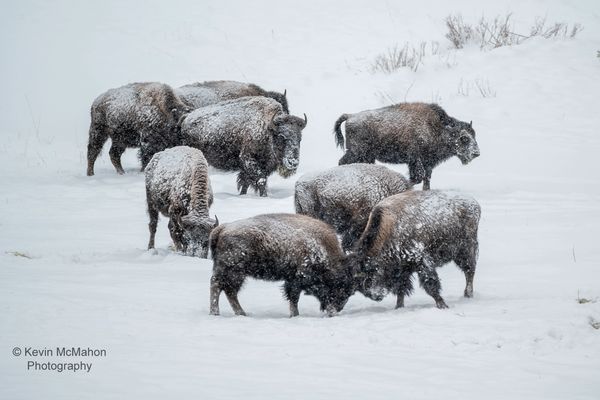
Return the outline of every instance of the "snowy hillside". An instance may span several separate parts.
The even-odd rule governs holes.
[[[219,398],[280,399],[433,399],[598,399],[600,395],[600,183],[596,159],[600,151],[600,57],[600,1],[455,1],[429,0],[409,3],[386,1],[261,1],[85,2],[10,1],[0,14],[0,73],[4,92],[0,102],[0,399]],[[393,295],[378,304],[357,293],[336,318],[324,318],[314,297],[300,297],[300,317],[291,320],[279,284],[249,280],[239,297],[249,317],[234,317],[223,295],[220,318],[207,315],[212,262],[171,252],[166,218],[159,219],[155,253],[147,251],[148,231],[143,177],[133,149],[122,158],[127,174],[118,177],[109,161],[107,146],[98,158],[95,177],[85,177],[89,105],[104,90],[137,81],[159,81],[175,86],[212,79],[230,79],[256,83],[268,90],[287,91],[291,114],[309,116],[303,135],[299,174],[289,179],[271,176],[268,198],[237,195],[235,175],[211,170],[215,201],[211,212],[226,222],[266,212],[293,212],[293,184],[300,174],[334,166],[343,153],[335,145],[332,128],[339,115],[404,101],[438,102],[453,117],[473,122],[482,156],[465,167],[455,157],[433,171],[432,188],[464,190],[482,204],[479,260],[472,299],[463,299],[464,275],[452,264],[439,270],[448,310],[439,310],[420,287],[406,301],[406,308],[395,311]],[[473,44],[457,51],[445,37],[445,17],[460,13],[467,22],[511,13],[516,31],[528,33],[537,16],[552,22],[579,23],[585,28],[572,39],[531,38],[521,44],[482,52]],[[439,41],[440,54],[426,56],[416,72],[406,67],[390,74],[372,72],[373,59],[392,47]],[[58,346],[106,349],[106,357],[12,356],[13,348],[54,349]],[[93,363],[90,372],[27,371],[28,361]],[[406,174],[406,165],[391,167]]]

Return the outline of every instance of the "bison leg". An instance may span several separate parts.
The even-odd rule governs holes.
[[[246,316],[245,312],[242,308],[240,304],[237,296],[239,288],[236,289],[232,288],[228,288],[224,290],[228,300],[232,309],[236,315]]]
[[[418,184],[422,182],[425,176],[425,170],[422,163],[420,159],[410,160],[409,165],[409,176],[411,184]]]
[[[430,182],[431,178],[432,170],[431,168],[426,168],[425,171],[425,175],[423,181],[423,185],[422,190],[426,191],[429,190],[430,190]]]
[[[443,309],[448,307],[443,299],[440,294],[441,288],[441,284],[437,273],[434,267],[428,262],[423,262],[423,263],[417,272],[419,277],[420,284],[426,292],[428,294],[435,300],[437,308]]]
[[[408,268],[404,268],[399,275],[399,279],[395,288],[394,287],[394,292],[397,297],[396,305],[396,309],[404,307],[404,300],[405,296],[409,295],[413,292],[413,287],[412,278],[413,270]]]
[[[476,266],[478,249],[478,245],[476,242],[470,244],[467,249],[464,250],[459,253],[458,257],[454,260],[457,265],[465,274],[466,284],[464,292],[464,296],[468,298],[473,297],[473,283]]]
[[[154,248],[155,246],[155,236],[157,227],[158,217],[158,210],[148,207],[148,212],[150,220],[149,225],[150,237],[148,245],[149,250]]]
[[[168,225],[168,228],[176,250],[179,251],[183,250],[182,235],[182,228],[174,221],[174,217],[170,217]]]
[[[284,287],[284,292],[285,296],[289,302],[290,312],[290,318],[294,317],[299,315],[298,304],[301,292],[301,290],[294,284],[289,282],[285,282]]]
[[[264,176],[258,179],[255,184],[255,187],[258,189],[260,197],[267,197],[267,178],[268,177]]]
[[[211,277],[210,294],[210,315],[219,315],[219,299],[221,291],[222,291],[214,276]]]
[[[240,189],[240,195],[246,195],[251,182],[250,178],[243,171],[238,174],[237,181],[237,185],[239,191]]]
[[[94,165],[97,158],[101,151],[104,144],[108,138],[108,133],[105,127],[97,125],[92,122],[90,126],[89,133],[89,139],[87,153],[87,176],[94,176]]]
[[[125,173],[121,163],[121,157],[125,150],[126,150],[126,146],[114,141],[113,140],[111,147],[109,151],[110,159],[118,174],[122,175]]]

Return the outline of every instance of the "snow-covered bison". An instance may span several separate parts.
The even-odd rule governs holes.
[[[340,311],[354,291],[352,275],[345,262],[345,256],[340,246],[334,230],[323,222],[306,216],[295,214],[265,214],[246,219],[221,225],[213,230],[210,236],[210,248],[214,264],[210,288],[210,314],[219,315],[219,294],[224,291],[235,314],[246,315],[238,300],[237,295],[247,277],[270,281],[284,281],[283,292],[289,303],[291,317],[298,315],[298,303],[301,292],[314,296],[319,300],[321,309],[331,316]]]
[[[386,197],[403,192],[411,188],[410,184],[403,175],[381,165],[359,163],[339,166],[314,174],[306,174],[297,181],[295,187],[295,207],[297,213],[307,215],[321,220],[333,226],[342,237],[342,246],[344,250],[349,250],[362,233],[367,224],[369,214],[374,206]]]
[[[153,248],[159,213],[169,217],[168,227],[176,249],[180,250],[189,255],[194,255],[206,258],[208,250],[208,239],[211,230],[218,225],[218,220],[209,217],[209,209],[213,201],[213,196],[208,174],[208,165],[201,151],[185,146],[178,146],[156,153],[149,162],[145,171],[146,192],[148,212],[150,220],[149,227],[150,232],[149,249]]]
[[[175,89],[176,92],[187,105],[194,109],[217,103],[222,101],[249,96],[262,96],[271,98],[280,103],[284,112],[289,113],[286,91],[282,93],[271,91],[267,91],[254,84],[234,81],[220,80],[222,81],[208,81],[189,84]]]
[[[226,101],[197,109],[188,114],[182,122],[181,131],[183,143],[201,150],[211,166],[225,171],[239,171],[237,183],[241,194],[246,194],[249,186],[258,190],[261,196],[267,196],[267,179],[276,169],[282,177],[288,177],[295,173],[299,163],[301,133],[307,122],[305,114],[304,119],[285,113],[279,103],[273,99],[261,96],[254,96]]]
[[[94,164],[106,140],[110,137],[112,142],[109,154],[112,163],[119,174],[125,173],[121,164],[121,156],[126,149],[140,147],[140,157],[143,170],[154,153],[177,144],[178,123],[183,115],[190,110],[178,97],[170,86],[160,83],[151,82],[147,83],[132,83],[121,87],[108,90],[95,99],[91,108],[91,122],[89,132],[87,176],[94,175]],[[143,145],[144,141],[152,145]]]
[[[344,114],[335,122],[334,131],[338,147],[346,147],[346,153],[339,161],[339,165],[353,163],[373,163],[377,160],[383,162],[408,164],[410,179],[413,184],[423,183],[423,190],[429,190],[431,174],[434,167],[453,156],[457,156],[465,165],[481,154],[475,138],[475,132],[472,127],[472,122],[467,123],[448,116],[444,110],[436,104],[414,103],[400,103],[378,109],[364,111],[354,114]],[[346,140],[340,126],[345,121]]]
[[[463,195],[433,190],[431,191],[410,191],[388,197],[375,206],[370,215],[367,227],[354,248],[351,265],[358,272],[359,289],[362,293],[375,300],[381,300],[388,291],[397,296],[397,308],[404,306],[404,297],[413,291],[412,276],[416,271],[421,285],[428,294],[433,297],[438,308],[448,308],[440,294],[441,286],[436,269],[453,260],[464,273],[466,278],[465,298],[473,295],[473,281],[478,255],[478,239],[477,235],[480,216],[480,205],[473,199]]]

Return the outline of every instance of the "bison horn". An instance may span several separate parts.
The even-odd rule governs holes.
[[[305,113],[304,114],[304,123],[305,121],[304,125],[306,126],[307,122],[307,117]]]
[[[472,126],[472,119],[469,124],[469,126],[473,127]]]
[[[287,91],[287,89],[284,89],[284,91],[283,96],[286,97]]]
[[[219,225],[219,221],[217,216],[215,214],[215,222],[214,227],[217,227]]]

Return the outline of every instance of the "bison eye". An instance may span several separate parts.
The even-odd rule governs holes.
[[[462,136],[460,139],[461,144],[464,144],[465,145],[469,143],[470,142],[470,138],[466,136]]]

